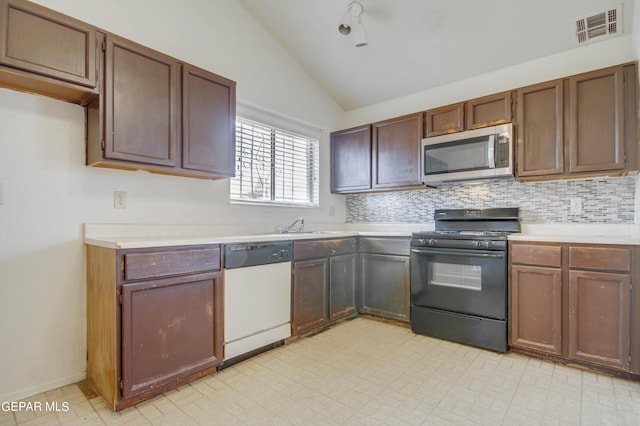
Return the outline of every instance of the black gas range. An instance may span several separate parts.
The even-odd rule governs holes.
[[[519,208],[492,208],[488,209],[452,209],[434,211],[435,230],[413,233],[411,241],[411,324],[414,332],[502,352],[507,351],[507,239],[509,234],[520,231]]]

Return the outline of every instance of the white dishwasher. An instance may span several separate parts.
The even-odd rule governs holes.
[[[284,339],[291,336],[291,276],[292,242],[288,241],[243,243],[225,245],[224,257],[224,357],[223,368],[268,349],[281,345]]]

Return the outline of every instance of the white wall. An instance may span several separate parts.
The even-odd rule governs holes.
[[[0,89],[0,183],[4,191],[0,212],[0,362],[0,401],[10,401],[85,378],[86,326],[86,290],[84,248],[82,241],[82,223],[239,224],[257,222],[284,225],[303,214],[308,223],[344,223],[344,198],[329,193],[329,136],[327,131],[321,137],[321,207],[314,210],[228,205],[228,180],[213,181],[86,167],[84,149],[84,110],[78,106],[38,96]],[[83,0],[36,0],[41,4],[237,81],[237,94],[240,99],[330,130],[337,128],[343,111],[253,19],[235,0],[188,0],[177,2],[146,0]],[[114,210],[113,193],[116,189],[128,192],[127,210]],[[329,216],[329,206],[334,206],[337,214]]]
[[[640,7],[635,7],[634,10],[634,18],[633,16],[634,26],[633,35],[632,35],[635,54],[637,58],[640,58]],[[636,193],[635,197],[636,201],[635,206],[635,223],[640,225],[640,173],[636,178]],[[640,76],[640,68],[638,71]]]
[[[342,125],[345,128],[425,110],[525,86],[588,71],[637,60],[639,53],[635,50],[632,35],[623,35],[568,51],[497,71],[384,102],[349,111],[344,115]]]

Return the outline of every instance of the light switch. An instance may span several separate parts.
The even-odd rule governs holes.
[[[127,196],[126,192],[122,191],[114,191],[114,208],[119,209],[126,209],[127,203]]]

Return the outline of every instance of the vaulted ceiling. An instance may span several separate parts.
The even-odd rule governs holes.
[[[346,111],[439,86],[579,47],[575,40],[575,19],[623,5],[622,34],[631,34],[635,0],[358,0],[364,8],[362,19],[369,45],[354,47],[354,32],[348,35],[339,34],[338,27],[351,0],[238,0],[255,18]]]

